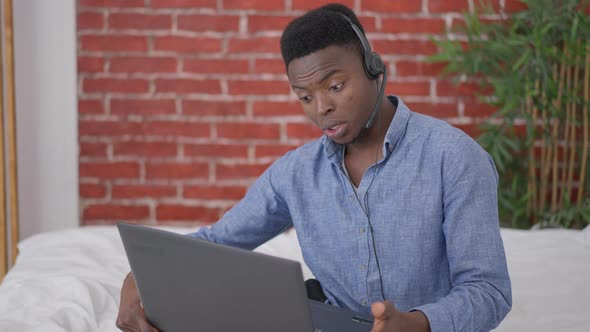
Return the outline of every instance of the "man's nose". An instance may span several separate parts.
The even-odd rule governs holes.
[[[319,115],[325,115],[333,111],[334,107],[331,98],[330,98],[326,96],[320,95],[316,97],[316,110]]]

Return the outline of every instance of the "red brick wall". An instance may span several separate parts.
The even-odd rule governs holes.
[[[287,151],[322,134],[307,122],[287,83],[279,48],[281,30],[294,17],[327,1],[301,0],[79,0],[77,9],[78,63],[79,82],[80,206],[82,224],[110,223],[118,220],[147,223],[213,222],[241,198],[252,181],[275,159]],[[455,87],[437,77],[442,66],[424,63],[424,57],[436,52],[436,46],[428,39],[430,34],[439,35],[461,19],[461,11],[472,9],[477,0],[341,0],[358,14],[374,47],[389,65],[390,79],[386,92],[400,95],[413,110],[445,119],[470,133],[478,119],[489,114],[490,108],[479,106],[465,96],[473,89],[469,86]],[[495,7],[508,12],[522,7],[513,0],[491,0]]]

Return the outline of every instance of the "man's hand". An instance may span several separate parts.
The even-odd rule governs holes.
[[[121,330],[125,332],[158,332],[148,321],[143,310],[134,279],[131,273],[129,273],[124,280],[121,291],[120,306],[116,322],[116,326]]]
[[[410,332],[414,331],[419,332],[430,332],[430,326],[427,318],[421,311],[407,312],[398,312],[392,303],[388,301],[376,302],[372,304],[371,309],[372,314],[374,317],[374,323],[371,332]]]

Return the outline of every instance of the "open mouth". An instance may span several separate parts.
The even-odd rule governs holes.
[[[346,125],[345,123],[340,123],[331,126],[324,129],[324,132],[329,138],[334,139],[338,138],[342,135]]]

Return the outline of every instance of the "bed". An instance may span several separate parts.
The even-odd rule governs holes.
[[[38,234],[18,243],[19,255],[15,265],[9,272],[0,286],[0,331],[117,331],[114,323],[118,309],[119,293],[122,280],[129,268],[116,228],[112,226],[88,226],[79,228]],[[512,311],[497,331],[590,331],[590,283],[590,226],[583,231],[551,229],[529,231],[502,229],[513,286],[514,305]],[[293,259],[303,263],[295,232],[291,230],[260,246],[256,251],[281,257]],[[186,234],[196,228],[162,227],[175,232]],[[304,278],[312,277],[311,271],[303,264]]]

